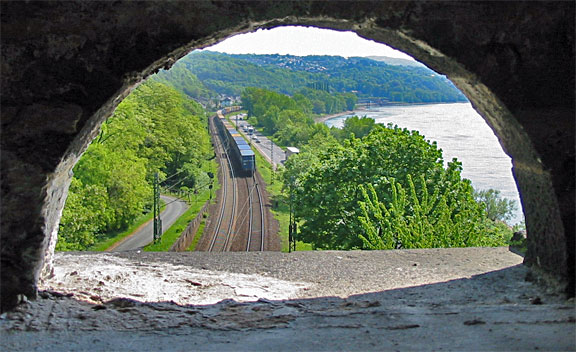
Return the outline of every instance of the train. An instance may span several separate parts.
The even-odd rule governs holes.
[[[225,107],[221,109],[222,114],[229,114],[227,113],[238,111],[242,109],[242,106],[227,106],[229,107]]]
[[[256,169],[255,155],[249,145],[239,132],[228,122],[222,113],[227,111],[226,110],[222,110],[214,119],[219,134],[224,142],[225,147],[235,170],[239,175],[248,176],[252,176]]]

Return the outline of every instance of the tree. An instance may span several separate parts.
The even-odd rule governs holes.
[[[505,222],[510,220],[517,209],[516,201],[505,198],[501,198],[499,190],[490,189],[486,190],[474,191],[474,197],[476,201],[482,204],[486,213],[488,218],[493,221],[500,221]]]
[[[345,119],[344,125],[342,129],[340,129],[333,127],[332,131],[336,138],[342,141],[353,136],[359,138],[361,138],[369,134],[375,126],[376,124],[374,119],[365,116],[363,117],[353,116]]]
[[[427,188],[423,188],[421,193],[417,192],[413,182],[409,176],[408,190],[394,180],[389,180],[389,184],[392,201],[388,204],[379,201],[377,193],[373,185],[360,186],[362,193],[362,200],[358,202],[362,212],[359,218],[364,232],[358,235],[363,242],[363,248],[368,249],[428,248],[447,247],[496,246],[507,244],[497,229],[487,226],[482,208],[475,202],[470,199],[471,193],[471,187],[468,182],[459,183],[464,189],[456,192],[452,189],[441,189],[437,185],[432,194],[428,193]]]
[[[174,86],[184,90],[187,94],[204,99],[208,94],[205,90],[228,95],[240,95],[245,87],[257,87],[288,95],[295,95],[305,89],[317,92],[305,94],[311,102],[315,102],[316,113],[331,113],[344,110],[354,110],[355,95],[366,97],[380,97],[391,101],[408,102],[449,102],[466,101],[465,96],[446,78],[424,67],[395,66],[365,58],[346,58],[334,56],[314,56],[302,57],[278,55],[231,55],[204,51],[200,52],[196,51],[191,53],[173,66],[173,74],[162,73],[160,78]],[[319,92],[324,92],[328,97]]]
[[[374,236],[384,236],[385,248],[413,248],[421,246],[458,246],[488,244],[496,242],[479,238],[480,234],[488,233],[485,214],[479,204],[473,199],[470,181],[460,177],[462,165],[455,159],[444,168],[441,150],[433,143],[429,143],[417,132],[390,126],[376,126],[363,140],[353,137],[345,140],[343,144],[326,144],[322,149],[314,151],[304,150],[299,155],[288,160],[286,164],[285,182],[295,185],[296,218],[303,223],[300,227],[300,240],[311,243],[315,248],[330,249],[382,248]],[[394,234],[398,234],[393,241],[386,239]],[[383,215],[373,217],[369,214],[378,214],[377,209]],[[400,235],[399,230],[406,234]]]
[[[198,166],[212,154],[204,111],[200,106],[172,88],[154,81],[147,81],[132,92],[117,108],[113,116],[104,123],[100,133],[84,154],[74,169],[74,176],[62,217],[57,248],[61,250],[83,250],[112,231],[124,229],[149,208],[152,178],[157,171],[161,176],[178,174],[170,180],[171,185],[195,186],[202,177]]]
[[[59,238],[56,246],[56,250],[83,250],[96,242],[98,234],[106,231],[108,224],[113,221],[114,214],[109,210],[106,189],[98,185],[92,185],[84,186],[80,180],[73,178],[70,185],[68,197],[66,203],[62,216],[59,229]]]
[[[356,95],[352,93],[346,93],[345,92],[344,97],[346,104],[346,109],[350,111],[354,110],[358,99]]]
[[[262,128],[267,135],[274,135],[276,141],[282,145],[303,146],[316,133],[318,128],[310,114],[317,113],[344,111],[346,102],[344,94],[330,94],[324,91],[307,88],[302,90],[292,98],[285,95],[263,89],[250,87],[244,90],[242,94],[242,105],[248,110],[249,122]],[[352,94],[347,97],[352,100],[356,96]]]

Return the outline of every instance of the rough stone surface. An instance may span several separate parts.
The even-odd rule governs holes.
[[[425,249],[423,250],[277,253],[189,253],[57,254],[55,262],[56,276],[42,284],[39,299],[18,307],[17,311],[0,315],[0,349],[14,351],[85,351],[149,351],[166,350],[247,351],[424,350],[490,351],[575,350],[575,303],[552,295],[526,279],[530,272],[521,263],[523,259],[504,248]]]
[[[55,262],[55,276],[42,282],[41,289],[73,294],[78,299],[98,303],[121,297],[150,302],[171,301],[180,304],[212,304],[225,299],[234,299],[240,301],[252,301],[260,298],[273,299],[309,298],[328,296],[348,297],[352,295],[434,283],[470,277],[521,264],[523,259],[506,248],[469,248],[380,251],[330,251],[282,253],[276,252],[257,252],[253,253],[237,252],[226,253],[184,252],[179,254],[142,252],[133,251],[114,253],[58,253]],[[493,300],[488,297],[482,297],[467,292],[477,300]],[[252,288],[255,295],[249,293]]]
[[[568,284],[568,291],[574,294],[574,66],[574,2],[475,2],[291,1],[273,2],[217,1],[213,2],[185,1],[164,2],[100,1],[4,1],[0,4],[2,25],[1,96],[2,115],[1,254],[2,310],[13,307],[19,293],[34,298],[38,276],[43,264],[49,273],[57,226],[69,184],[69,172],[104,120],[139,81],[162,67],[169,67],[190,49],[211,44],[232,34],[284,24],[302,24],[342,30],[353,30],[364,37],[387,43],[408,53],[454,81],[498,135],[505,150],[512,156],[528,228],[528,250],[526,261],[553,279]]]

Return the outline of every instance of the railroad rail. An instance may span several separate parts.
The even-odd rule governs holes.
[[[246,247],[246,251],[264,251],[264,243],[266,232],[265,216],[262,193],[259,185],[254,176],[246,181],[249,197],[249,225],[247,242]]]
[[[208,250],[212,252],[225,251],[229,250],[231,238],[233,234],[235,220],[237,201],[237,184],[233,166],[225,148],[221,142],[219,137],[215,138],[215,146],[216,152],[222,157],[219,157],[220,168],[220,172],[222,176],[222,190],[219,214],[214,229]],[[210,127],[214,135],[219,136],[214,127],[211,122]]]

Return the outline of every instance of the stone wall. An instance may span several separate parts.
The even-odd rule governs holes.
[[[487,2],[279,1],[179,1],[175,2],[89,1],[2,1],[1,6],[2,43],[1,80],[2,137],[1,142],[1,290],[2,310],[12,308],[20,294],[35,298],[37,281],[44,263],[50,264],[58,223],[66,196],[72,167],[96,134],[100,125],[138,82],[161,67],[168,67],[193,48],[206,46],[235,33],[284,24],[299,24],[344,30],[353,30],[362,36],[389,44],[408,53],[454,81],[498,135],[505,150],[511,155],[527,221],[529,248],[526,261],[556,281],[569,284],[568,291],[574,293],[574,2]]]
[[[199,211],[197,215],[194,220],[190,222],[186,228],[181,234],[177,241],[171,246],[170,251],[177,252],[183,252],[187,250],[192,244],[207,211],[211,201],[206,201],[202,208]]]

